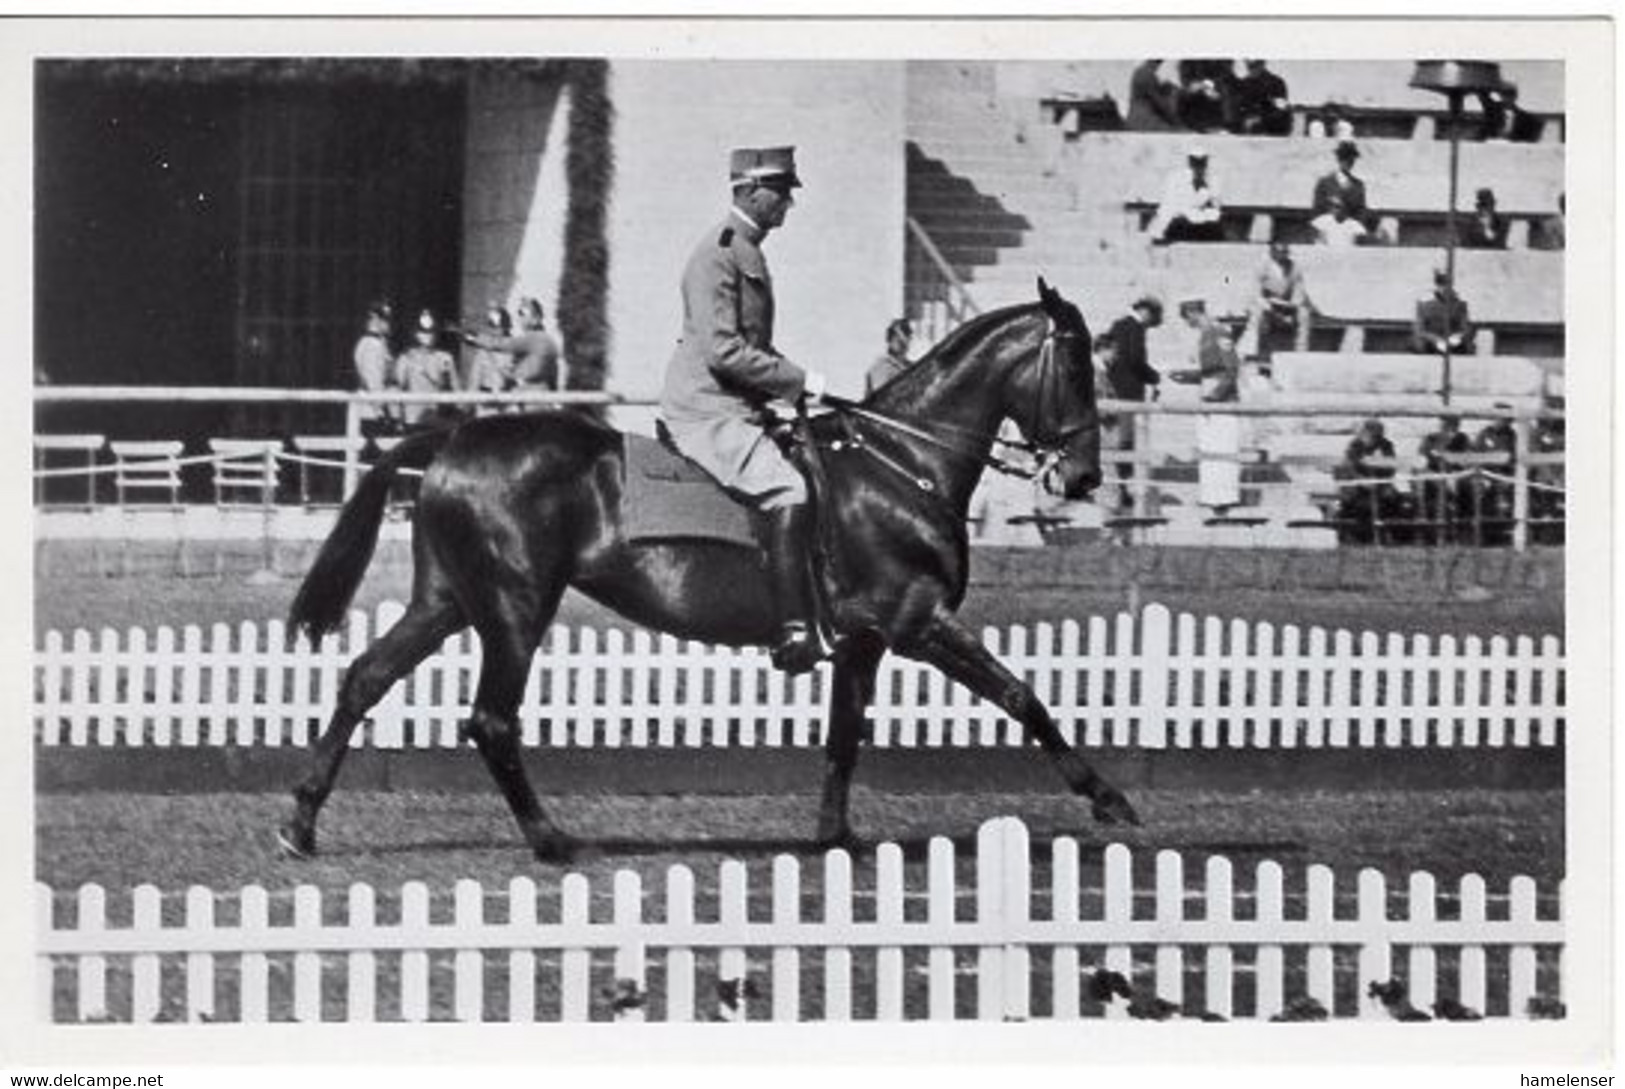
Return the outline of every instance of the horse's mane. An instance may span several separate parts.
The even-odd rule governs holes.
[[[981,314],[958,326],[890,381],[865,399],[865,404],[875,404],[883,393],[894,393],[907,384],[911,385],[937,365],[951,365],[968,353],[968,347],[981,339],[994,327],[1030,313],[1042,311],[1042,304],[1035,302],[1007,306]]]
[[[948,354],[961,352],[967,343],[979,339],[993,326],[1002,324],[1023,313],[1040,310],[1042,305],[1035,302],[1008,306],[979,315],[957,327],[929,350],[918,362],[922,363]]]

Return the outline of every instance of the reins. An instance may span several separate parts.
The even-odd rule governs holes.
[[[1064,455],[1061,448],[1070,436],[1087,426],[1081,423],[1064,425],[1051,437],[1043,436],[1041,427],[1046,400],[1053,392],[1057,403],[1061,403],[1056,385],[1064,379],[1054,361],[1054,342],[1075,338],[1076,334],[1050,329],[1038,352],[1039,382],[1027,433],[1034,438],[1008,439],[996,432],[990,433],[943,423],[933,425],[936,432],[948,432],[948,438],[913,422],[878,412],[848,399],[828,394],[822,399],[842,417],[844,438],[833,440],[831,450],[854,449],[866,453],[885,468],[907,478],[924,492],[935,491],[935,484],[868,443],[860,432],[851,427],[847,417],[855,416],[962,457],[973,459],[985,468],[1019,479],[1030,480],[1040,478]],[[990,449],[986,454],[979,451],[982,446],[1006,448],[1031,455],[1037,461],[1033,466],[1013,461]]]

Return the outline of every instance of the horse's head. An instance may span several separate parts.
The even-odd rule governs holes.
[[[1049,327],[1037,352],[1012,375],[1011,416],[1048,465],[1043,477],[1046,487],[1070,499],[1086,498],[1100,483],[1100,430],[1094,385],[1091,334],[1078,308],[1039,277],[1038,288],[1043,313]]]

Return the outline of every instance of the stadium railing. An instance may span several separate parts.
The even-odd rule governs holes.
[[[266,458],[337,473],[343,478],[342,496],[349,496],[364,466],[361,423],[372,407],[384,403],[418,402],[445,405],[559,406],[572,405],[648,408],[652,402],[599,392],[380,394],[337,391],[192,387],[128,387],[56,386],[35,389],[36,403],[215,403],[221,405],[300,402],[344,405],[348,424],[331,457],[318,457],[307,436],[301,436],[290,451],[277,442],[267,448]],[[1182,485],[1169,479],[1168,458],[1155,453],[1148,440],[1151,420],[1184,417],[1216,417],[1284,421],[1381,419],[1410,421],[1413,426],[1447,411],[1434,396],[1274,397],[1270,403],[1182,404],[1102,401],[1101,411],[1138,430],[1134,451],[1103,450],[1103,495],[1115,487],[1127,487],[1137,500],[1132,516],[1153,525],[1138,500],[1150,493],[1177,493]],[[1563,413],[1526,402],[1518,405],[1459,404],[1447,409],[1470,421],[1506,420],[1514,434],[1511,463],[1503,473],[1488,465],[1462,466],[1457,473],[1487,480],[1511,493],[1511,545],[1521,550],[1530,544],[1531,496],[1536,490],[1561,495],[1561,486],[1543,482],[1562,473],[1563,454],[1537,451],[1533,438],[1540,420],[1561,420]],[[166,454],[143,467],[177,483],[181,467],[242,456],[231,452],[186,457],[180,443],[169,442]],[[1199,451],[1189,469],[1226,461],[1248,465],[1267,464],[1262,452],[1245,444],[1233,452]],[[1243,501],[1204,511],[1204,519],[1251,519],[1264,513]],[[116,465],[91,464],[89,468],[36,470],[52,476],[115,471]],[[1329,454],[1312,459],[1329,471],[1337,458]],[[1128,477],[1120,479],[1115,470],[1119,463],[1131,467]],[[1296,489],[1308,499],[1312,489],[1299,482]],[[294,506],[305,507],[308,489]],[[1259,492],[1244,482],[1241,491]]]

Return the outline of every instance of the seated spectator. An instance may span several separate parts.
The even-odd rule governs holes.
[[[1460,480],[1423,480],[1421,489],[1424,520],[1428,523],[1428,539],[1433,543],[1448,543],[1456,538],[1455,525],[1467,517],[1468,495]],[[1460,428],[1460,417],[1452,414],[1440,417],[1439,429],[1426,435],[1420,443],[1419,453],[1429,474],[1455,473],[1459,468],[1450,455],[1468,452],[1471,445],[1469,438]]]
[[[1565,466],[1560,462],[1556,464],[1530,466],[1529,479],[1532,486],[1529,498],[1529,516],[1538,522],[1530,527],[1529,540],[1541,544],[1562,544],[1564,539],[1565,497]],[[1536,422],[1531,438],[1531,453],[1543,455],[1560,454],[1565,450],[1565,422],[1562,415],[1544,415]],[[1564,406],[1564,396],[1548,393],[1543,398],[1543,407],[1549,412],[1562,413]]]
[[[1343,461],[1334,471],[1334,479],[1351,482],[1340,488],[1338,519],[1348,525],[1348,540],[1364,542],[1377,538],[1377,523],[1406,519],[1409,514],[1404,498],[1391,482],[1396,472],[1394,448],[1379,420],[1367,419],[1346,448]]]
[[[1313,219],[1310,224],[1317,244],[1338,248],[1347,248],[1367,243],[1370,237],[1364,225],[1350,214],[1347,204],[1341,195],[1334,194],[1330,197],[1327,211]]]
[[[1475,331],[1471,321],[1467,303],[1454,292],[1445,268],[1436,268],[1434,274],[1434,293],[1418,301],[1413,325],[1412,352],[1431,354],[1471,354],[1474,350]]]
[[[1473,440],[1473,451],[1480,453],[1502,453],[1507,458],[1503,463],[1485,467],[1485,471],[1466,478],[1470,495],[1468,504],[1474,523],[1473,530],[1478,544],[1494,546],[1506,545],[1511,542],[1515,503],[1514,487],[1506,478],[1514,476],[1516,460],[1516,443],[1515,430],[1509,417],[1504,416],[1492,420],[1481,429]],[[1498,410],[1510,413],[1513,406],[1499,402],[1494,407]]]
[[[1235,78],[1233,61],[1216,59],[1187,59],[1179,62],[1179,118],[1184,127],[1196,132],[1210,133],[1228,130],[1233,117],[1233,101]]]
[[[1551,251],[1555,250],[1560,251],[1566,249],[1566,194],[1558,194],[1558,213],[1545,218],[1538,222],[1531,233],[1530,246],[1534,249]]]
[[[912,362],[908,356],[908,349],[913,336],[911,323],[904,317],[889,322],[885,331],[886,350],[869,369],[865,378],[865,396],[870,395],[903,372]]]
[[[1175,172],[1169,179],[1156,213],[1147,230],[1154,244],[1187,241],[1223,241],[1222,202],[1208,172],[1208,152],[1197,144],[1188,150],[1186,170]]]
[[[414,334],[414,343],[397,360],[398,382],[403,390],[413,393],[448,392],[456,390],[456,369],[452,356],[439,347],[439,324],[432,311],[425,309],[420,314]],[[405,424],[413,430],[443,425],[456,417],[457,413],[453,407],[410,402],[404,406]]]
[[[1348,117],[1344,106],[1340,102],[1333,101],[1325,104],[1318,113],[1309,118],[1306,128],[1306,135],[1318,139],[1327,138],[1342,141],[1352,141],[1355,136],[1354,125]]]
[[[1246,74],[1236,82],[1234,97],[1235,102],[1233,131],[1246,135],[1288,136],[1292,132],[1292,115],[1286,82],[1278,75],[1268,70],[1266,60],[1249,58],[1246,63]]]
[[[1335,150],[1336,169],[1316,180],[1311,203],[1311,217],[1318,217],[1332,210],[1332,197],[1341,197],[1349,218],[1355,219],[1368,233],[1372,230],[1375,218],[1370,210],[1364,181],[1353,172],[1360,153],[1357,145],[1352,139],[1339,140]]]
[[[1130,81],[1128,109],[1124,126],[1131,131],[1178,131],[1181,127],[1178,112],[1178,88],[1161,78],[1158,71],[1162,63],[1160,59],[1144,60],[1135,68]]]
[[[1487,141],[1538,142],[1543,128],[1542,120],[1518,106],[1518,88],[1509,82],[1500,89],[1479,93],[1478,98],[1482,113],[1481,138]]]
[[[1240,342],[1240,353],[1243,358],[1269,359],[1272,336],[1278,334],[1289,336],[1294,351],[1304,351],[1308,348],[1312,310],[1301,267],[1294,261],[1289,246],[1283,242],[1270,243],[1267,256],[1257,274],[1257,291],[1249,307],[1248,321]]]
[[[1228,403],[1239,401],[1239,360],[1231,337],[1227,330],[1207,314],[1205,300],[1198,298],[1188,298],[1180,303],[1180,315],[1192,333],[1190,352],[1191,368],[1170,375],[1177,381],[1185,383],[1200,382],[1203,392],[1202,401],[1212,403]]]
[[[1508,221],[1496,211],[1496,197],[1490,188],[1480,188],[1476,194],[1474,212],[1462,225],[1458,233],[1458,245],[1464,248],[1479,249],[1506,249],[1509,226]]]

